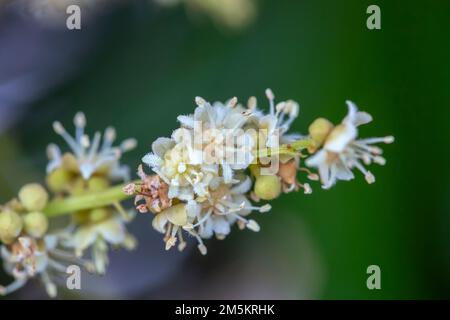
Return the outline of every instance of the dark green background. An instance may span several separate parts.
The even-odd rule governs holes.
[[[374,122],[361,129],[361,136],[394,135],[397,142],[384,148],[387,161],[386,167],[372,166],[377,182],[369,187],[360,174],[350,183],[342,182],[328,192],[313,184],[314,192],[310,197],[300,193],[285,195],[274,202],[271,213],[257,218],[263,228],[259,234],[235,231],[225,242],[210,241],[211,249],[227,252],[225,258],[216,252],[204,258],[193,257],[188,263],[189,267],[207,269],[233,258],[233,249],[250,250],[264,264],[265,255],[271,250],[294,267],[283,276],[294,289],[288,297],[303,297],[295,288],[301,269],[296,270],[294,262],[305,257],[300,250],[310,250],[320,258],[320,281],[311,285],[320,288],[308,297],[337,299],[358,298],[448,298],[450,293],[450,241],[449,122],[450,82],[449,1],[260,1],[258,16],[253,24],[241,31],[220,30],[206,20],[200,22],[189,19],[182,8],[153,12],[151,7],[142,7],[139,14],[125,7],[115,14],[96,51],[79,66],[80,72],[77,77],[34,104],[22,121],[1,138],[4,150],[16,149],[18,153],[4,152],[0,158],[4,178],[10,187],[1,187],[3,201],[14,194],[22,183],[41,178],[45,163],[45,145],[58,139],[51,132],[51,123],[57,118],[68,125],[77,109],[85,110],[91,128],[102,128],[111,124],[117,127],[120,137],[135,136],[139,142],[139,148],[125,157],[125,161],[134,167],[156,137],[170,134],[176,126],[176,115],[192,113],[194,96],[199,95],[209,100],[224,100],[235,95],[243,102],[252,94],[264,102],[264,88],[271,87],[278,99],[295,99],[301,104],[301,113],[293,128],[300,132],[306,132],[308,124],[318,116],[325,116],[337,123],[346,113],[345,99],[350,99],[374,116]],[[372,264],[380,265],[382,275],[382,289],[371,291],[366,288],[366,267]],[[366,28],[366,7],[375,3],[381,7],[382,29],[371,31]],[[295,234],[304,231],[291,227],[298,222],[305,228],[314,246],[302,249]],[[239,261],[246,263],[244,252]]]

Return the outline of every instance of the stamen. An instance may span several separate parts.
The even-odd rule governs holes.
[[[375,182],[375,177],[372,173],[368,171],[365,176],[365,178],[367,182],[367,183],[371,184]]]
[[[178,249],[179,251],[183,251],[186,246],[186,243],[183,238],[182,231],[181,229],[178,229],[178,234],[179,242]]]
[[[62,250],[56,249],[52,249],[52,250],[48,252],[49,256],[52,256],[59,260],[61,260],[70,263],[74,263],[83,267],[90,273],[94,273],[95,271],[95,265],[90,261],[88,261],[84,259],[79,258],[71,253]],[[53,261],[57,263],[58,262],[53,260]]]
[[[249,98],[247,104],[247,108],[251,110],[255,109],[257,106],[257,101],[256,97],[252,96],[250,97]]]
[[[102,135],[98,132],[97,131],[94,135],[93,141],[91,147],[89,151],[88,158],[91,161],[97,153],[100,142],[101,136]]]
[[[89,148],[90,144],[90,140],[88,135],[83,135],[80,140],[80,145],[85,149]]]
[[[202,225],[203,223],[207,221],[207,219],[211,216],[212,212],[212,209],[210,209],[196,224],[192,225],[193,224],[188,224],[184,226],[183,227],[184,230],[188,231],[193,229],[197,227]]]
[[[189,230],[188,233],[195,237],[198,243],[198,246],[197,246],[199,250],[202,255],[206,255],[207,253],[207,249],[199,235],[194,231],[193,230]]]
[[[276,111],[276,115],[278,115],[280,113],[285,111],[286,106],[286,102],[282,101],[284,102],[281,102],[277,103],[276,108],[275,106]]]
[[[275,98],[273,93],[272,90],[268,88],[265,92],[266,96],[269,101],[270,105],[270,114],[273,115],[275,114],[274,99]]]
[[[290,118],[295,118],[298,116],[300,107],[299,106],[297,102],[290,100],[286,102],[285,112],[288,113]]]
[[[319,175],[315,173],[314,173],[307,168],[302,167],[298,169],[300,170],[298,171],[301,171],[307,173],[307,177],[308,179],[314,181],[318,181],[319,179]]]
[[[126,152],[131,150],[135,148],[137,145],[137,140],[133,138],[130,138],[125,140],[121,143],[120,148],[122,152]]]
[[[386,159],[380,156],[376,156],[375,158],[374,156],[374,162],[380,165],[385,165],[386,163]]]
[[[114,127],[108,127],[105,129],[104,138],[104,142],[110,142],[112,143],[116,138],[116,131]]]
[[[200,252],[202,255],[206,255],[207,253],[207,247],[202,243],[198,245],[198,248]]]
[[[303,183],[305,184],[300,184],[300,188],[301,186],[304,190],[304,194],[310,194],[312,193],[312,189],[308,183]]]
[[[68,134],[63,126],[59,121],[55,121],[53,124],[53,128],[55,132],[63,138],[75,154],[79,156],[81,153],[81,148],[79,144],[75,141],[73,137]]]
[[[254,220],[251,219],[250,221],[249,219],[246,225],[247,228],[255,232],[259,232],[260,231],[260,227],[258,223]]]
[[[84,128],[86,125],[86,118],[83,112],[77,112],[74,118],[74,123],[75,127]]]
[[[383,143],[389,144],[394,142],[395,138],[392,136],[387,136],[385,137],[378,137],[362,139],[358,140],[358,141],[366,144]]]
[[[259,212],[263,213],[266,212],[267,212],[271,210],[271,206],[270,204],[266,204],[264,205],[259,208]]]
[[[200,107],[205,105],[206,103],[206,101],[201,97],[197,96],[196,98],[195,96],[195,102],[199,107],[200,105]]]
[[[55,297],[57,294],[57,290],[56,285],[52,282],[48,273],[46,272],[42,272],[41,275],[42,282],[43,282],[46,288],[47,294],[51,297]]]
[[[228,107],[232,108],[236,107],[238,101],[237,97],[233,97],[228,103]]]
[[[57,134],[62,135],[65,131],[64,127],[63,126],[59,121],[55,121],[54,123],[53,121],[53,128],[54,130]]]
[[[364,175],[367,182],[367,183],[371,184],[375,182],[375,177],[371,172],[366,170],[358,161],[355,161],[354,164]]]

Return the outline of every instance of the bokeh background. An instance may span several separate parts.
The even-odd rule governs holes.
[[[70,127],[75,111],[84,110],[91,132],[114,124],[120,138],[137,137],[139,147],[125,157],[125,162],[135,168],[156,137],[169,135],[176,126],[176,116],[193,111],[196,94],[212,101],[237,96],[242,102],[253,94],[264,102],[264,89],[271,86],[278,99],[295,99],[301,104],[301,113],[293,128],[299,132],[306,132],[308,124],[320,115],[339,122],[346,113],[345,99],[350,99],[374,116],[375,121],[361,130],[363,136],[395,134],[396,142],[384,148],[388,161],[385,167],[371,167],[378,181],[369,187],[360,175],[351,183],[339,183],[333,190],[324,191],[315,183],[313,195],[287,194],[275,201],[271,212],[256,217],[262,228],[260,233],[236,230],[224,241],[208,241],[209,254],[203,258],[195,249],[165,253],[160,235],[152,229],[150,216],[140,215],[130,228],[141,242],[136,252],[113,252],[109,273],[103,277],[83,277],[81,292],[63,292],[65,298],[106,298],[195,299],[199,298],[356,299],[450,298],[450,179],[449,171],[450,69],[450,3],[443,1],[333,1],[203,0],[115,1],[103,6],[90,4],[86,15],[82,12],[82,31],[68,31],[58,6],[69,0],[4,1],[0,2],[0,203],[15,195],[20,186],[30,181],[43,181],[46,162],[45,147],[50,142],[61,142],[50,127],[56,118]],[[366,29],[366,9],[372,3],[381,7],[382,30]],[[373,263],[381,267],[381,290],[368,290],[366,268]],[[38,281],[32,283],[8,298],[46,298]],[[3,284],[10,280],[2,273],[0,280]]]

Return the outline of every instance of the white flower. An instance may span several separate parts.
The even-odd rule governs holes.
[[[178,250],[181,251],[185,248],[186,244],[183,237],[183,227],[187,225],[191,225],[200,210],[200,206],[194,201],[192,200],[187,203],[180,203],[166,209],[156,215],[153,219],[152,224],[155,230],[161,233],[165,233],[164,241],[166,244],[165,248],[168,250],[176,244],[177,240],[179,241]],[[188,233],[196,238],[198,242],[198,249],[204,256],[207,252],[206,247],[197,232],[193,230],[187,230]]]
[[[179,116],[178,120],[183,127],[181,130],[190,129],[192,135],[188,142],[192,147],[188,149],[191,163],[196,164],[220,165],[225,183],[231,183],[233,178],[233,170],[239,170],[247,168],[254,160],[252,151],[256,144],[252,135],[247,133],[242,129],[248,120],[251,113],[239,106],[235,97],[231,99],[225,104],[218,102],[212,104],[197,96],[195,100],[198,106],[195,110],[193,115],[185,116]]]
[[[354,178],[353,172],[351,170],[355,167],[364,174],[365,178],[368,183],[373,183],[376,179],[371,172],[366,170],[363,164],[368,165],[373,162],[382,165],[387,161],[381,156],[383,150],[371,144],[383,142],[384,143],[392,143],[395,137],[389,136],[379,138],[357,139],[358,132],[357,127],[370,122],[372,118],[368,113],[359,111],[353,102],[347,100],[348,109],[348,113],[340,125],[336,126],[327,137],[321,150],[306,160],[306,165],[318,168],[323,187],[327,189],[334,185],[337,180],[350,180]]]
[[[188,151],[189,146],[181,142],[176,144],[175,140],[168,138],[158,138],[152,145],[152,152],[143,157],[142,161],[149,166],[156,173],[169,185],[169,189],[168,194],[169,198],[177,198],[186,201],[194,199],[194,193],[202,196],[206,194],[209,183],[218,172],[217,167],[213,166],[197,165],[191,164],[191,152]]]
[[[252,186],[252,180],[248,177],[244,177],[240,183],[233,186],[228,185],[223,183],[214,188],[206,198],[200,203],[201,209],[197,211],[197,215],[195,220],[195,224],[183,227],[188,230],[197,229],[201,238],[209,238],[214,235],[219,239],[224,239],[230,232],[232,226],[236,221],[241,229],[246,227],[251,230],[256,232],[260,229],[255,220],[244,218],[253,211],[265,212],[270,210],[270,205],[266,205],[259,207],[253,206],[245,195],[249,192]]]
[[[72,226],[68,229],[76,229],[72,232],[66,233],[65,237],[64,246],[75,249],[76,256],[81,257],[86,249],[91,247],[91,254],[96,270],[99,274],[104,274],[107,266],[109,262],[108,257],[108,245],[124,247],[129,250],[133,249],[136,245],[136,241],[132,235],[127,232],[124,220],[118,214],[114,214],[109,217],[101,221],[81,224],[76,226]]]
[[[67,265],[75,263],[84,267],[91,272],[93,271],[93,266],[90,262],[82,260],[67,252],[57,248],[59,244],[59,237],[56,235],[47,235],[41,240],[34,239],[29,237],[19,237],[17,241],[10,245],[5,245],[1,246],[1,254],[6,272],[14,277],[14,281],[6,287],[0,286],[0,295],[8,294],[21,288],[29,279],[39,275],[44,285],[49,296],[55,297],[57,293],[54,277],[60,275],[66,275],[66,271]]]
[[[183,250],[186,245],[183,236],[183,231],[196,238],[198,243],[198,248],[202,254],[206,254],[207,250],[201,238],[210,238],[214,233],[218,239],[224,239],[229,233],[233,224],[237,222],[241,229],[246,227],[251,230],[255,231],[259,231],[259,225],[253,220],[244,217],[254,210],[265,212],[270,210],[270,205],[265,205],[261,207],[257,207],[253,206],[244,194],[250,190],[252,182],[247,176],[243,182],[232,187],[222,183],[214,186],[206,198],[198,198],[185,203],[178,204],[166,209],[154,217],[152,224],[155,230],[165,234],[164,240],[166,244],[167,251],[179,241],[178,250]]]
[[[71,154],[69,154],[67,159],[72,170],[78,171],[85,180],[89,179],[94,173],[100,172],[113,180],[129,180],[129,167],[121,165],[119,161],[123,152],[124,153],[136,147],[136,139],[130,139],[124,140],[117,148],[112,145],[116,138],[115,128],[109,127],[105,130],[103,138],[101,132],[96,132],[92,140],[85,133],[86,119],[83,113],[79,112],[74,116],[74,123],[76,130],[74,138],[68,134],[60,122],[54,122],[53,127],[56,133],[62,136],[71,149]],[[47,151],[50,161],[47,166],[47,174],[58,168],[64,165],[64,158],[59,147],[54,144],[49,144]]]
[[[274,95],[271,89],[266,89],[266,95],[270,104],[270,110],[268,115],[260,115],[258,121],[258,128],[266,130],[266,134],[264,144],[267,147],[274,148],[279,146],[282,144],[287,144],[299,139],[302,136],[298,134],[288,134],[291,125],[297,117],[299,113],[299,107],[298,103],[292,100],[282,101],[275,105],[274,99],[275,99]],[[256,101],[255,106],[256,108]]]

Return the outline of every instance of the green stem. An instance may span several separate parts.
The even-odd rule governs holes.
[[[125,185],[117,185],[103,191],[76,196],[70,196],[65,198],[52,200],[43,210],[48,217],[54,217],[72,213],[77,211],[97,208],[115,204],[131,197],[122,192]],[[293,155],[297,154],[302,150],[312,145],[311,139],[302,139],[294,142],[290,144],[282,145],[278,148],[268,148],[257,151],[258,157],[267,157],[275,155]]]
[[[276,148],[268,148],[262,149],[258,151],[258,157],[268,157],[274,155],[293,155],[297,154],[302,150],[307,148],[314,144],[313,143],[310,139],[306,138],[307,139],[298,140],[293,142],[289,144],[281,145],[280,147]]]
[[[77,196],[72,196],[65,198],[52,200],[43,210],[48,217],[53,217],[71,213],[76,211],[96,208],[106,206],[131,198],[122,191],[124,185],[116,185],[104,191]]]

